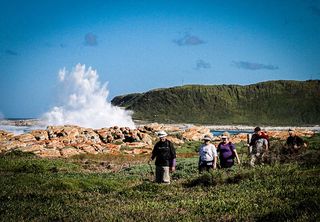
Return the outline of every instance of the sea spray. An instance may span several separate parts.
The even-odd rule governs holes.
[[[96,128],[100,128],[114,126],[126,126],[134,129],[134,123],[131,117],[132,113],[121,108],[112,105],[107,99],[109,92],[107,89],[107,84],[100,85],[97,72],[90,67],[86,70],[85,65],[78,64],[71,73],[68,73],[65,68],[59,71],[59,78],[61,89],[63,95],[61,103],[63,105],[53,107],[50,111],[44,114],[42,119],[48,125],[62,125],[71,124],[85,127]]]

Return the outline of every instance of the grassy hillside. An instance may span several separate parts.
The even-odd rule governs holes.
[[[177,171],[172,175],[173,181],[171,185],[156,184],[152,182],[151,169],[147,164],[148,156],[138,156],[133,159],[129,156],[91,155],[84,155],[68,159],[41,159],[29,154],[15,152],[0,156],[0,221],[320,221],[320,161],[319,143],[320,139],[319,134],[307,141],[313,144],[312,148],[290,160],[286,158],[282,161],[251,168],[246,166],[246,154],[239,144],[238,149],[243,166],[236,166],[232,171],[218,170],[200,175],[197,171],[197,153],[198,143],[189,143],[177,149]],[[121,169],[114,172],[108,171],[111,165],[127,165]],[[280,141],[272,141],[272,151],[274,155]]]
[[[134,111],[134,118],[144,120],[164,122],[202,123],[214,124],[255,124],[278,125],[297,125],[320,124],[320,80],[300,81],[282,81],[270,81],[246,86],[232,85],[189,85],[178,87],[154,90],[143,93],[138,93],[115,97],[112,101],[113,105],[121,106]]]

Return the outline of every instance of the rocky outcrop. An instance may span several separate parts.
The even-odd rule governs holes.
[[[0,133],[0,152],[7,152],[13,150],[19,150],[25,152],[31,152],[41,157],[46,157],[50,158],[54,157],[68,157],[81,154],[89,154],[108,153],[115,154],[121,152],[121,149],[126,150],[131,154],[150,153],[157,135],[152,131],[148,131],[149,127],[143,128],[142,132],[138,129],[120,128],[116,126],[108,128],[104,128],[95,130],[90,128],[86,128],[70,125],[66,125],[64,126],[48,126],[46,130],[35,130],[28,133],[15,136],[11,133],[1,130]]]
[[[210,130],[209,128],[201,126],[200,127],[194,126],[185,130],[182,134],[183,139],[189,141],[198,141],[202,140],[202,138],[206,135],[211,135]]]
[[[13,150],[19,150],[25,152],[31,152],[41,157],[51,158],[62,157],[67,158],[75,155],[84,154],[91,154],[108,153],[113,154],[124,153],[133,155],[144,154],[150,154],[154,145],[158,140],[156,132],[160,130],[164,130],[169,134],[167,138],[174,143],[177,147],[188,141],[201,141],[205,135],[211,135],[213,140],[218,143],[221,137],[213,137],[209,127],[201,126],[191,126],[186,129],[173,125],[167,125],[154,123],[148,125],[140,126],[136,129],[132,129],[125,127],[120,128],[116,126],[108,128],[94,129],[70,125],[60,126],[48,126],[46,130],[35,130],[25,134],[17,135],[1,130],[0,131],[0,153],[7,152]],[[287,131],[268,131],[269,138],[275,138],[285,140],[288,136]],[[242,141],[247,142],[247,134],[242,133],[231,136],[230,140],[234,143],[238,143]],[[299,130],[296,135],[303,136],[312,136],[315,132],[308,130]]]

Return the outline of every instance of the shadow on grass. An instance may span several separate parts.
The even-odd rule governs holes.
[[[217,171],[212,171],[206,172],[201,174],[195,178],[192,179],[185,183],[184,184],[185,187],[190,188],[197,186],[213,186],[227,184],[237,184],[241,182],[242,181],[250,179],[254,177],[254,174],[251,173],[247,170],[237,170],[239,171],[231,170],[215,170]]]

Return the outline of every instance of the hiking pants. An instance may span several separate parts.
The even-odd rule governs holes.
[[[170,177],[169,170],[169,166],[156,166],[156,173],[155,177],[156,177],[155,179],[157,183],[170,183]]]

